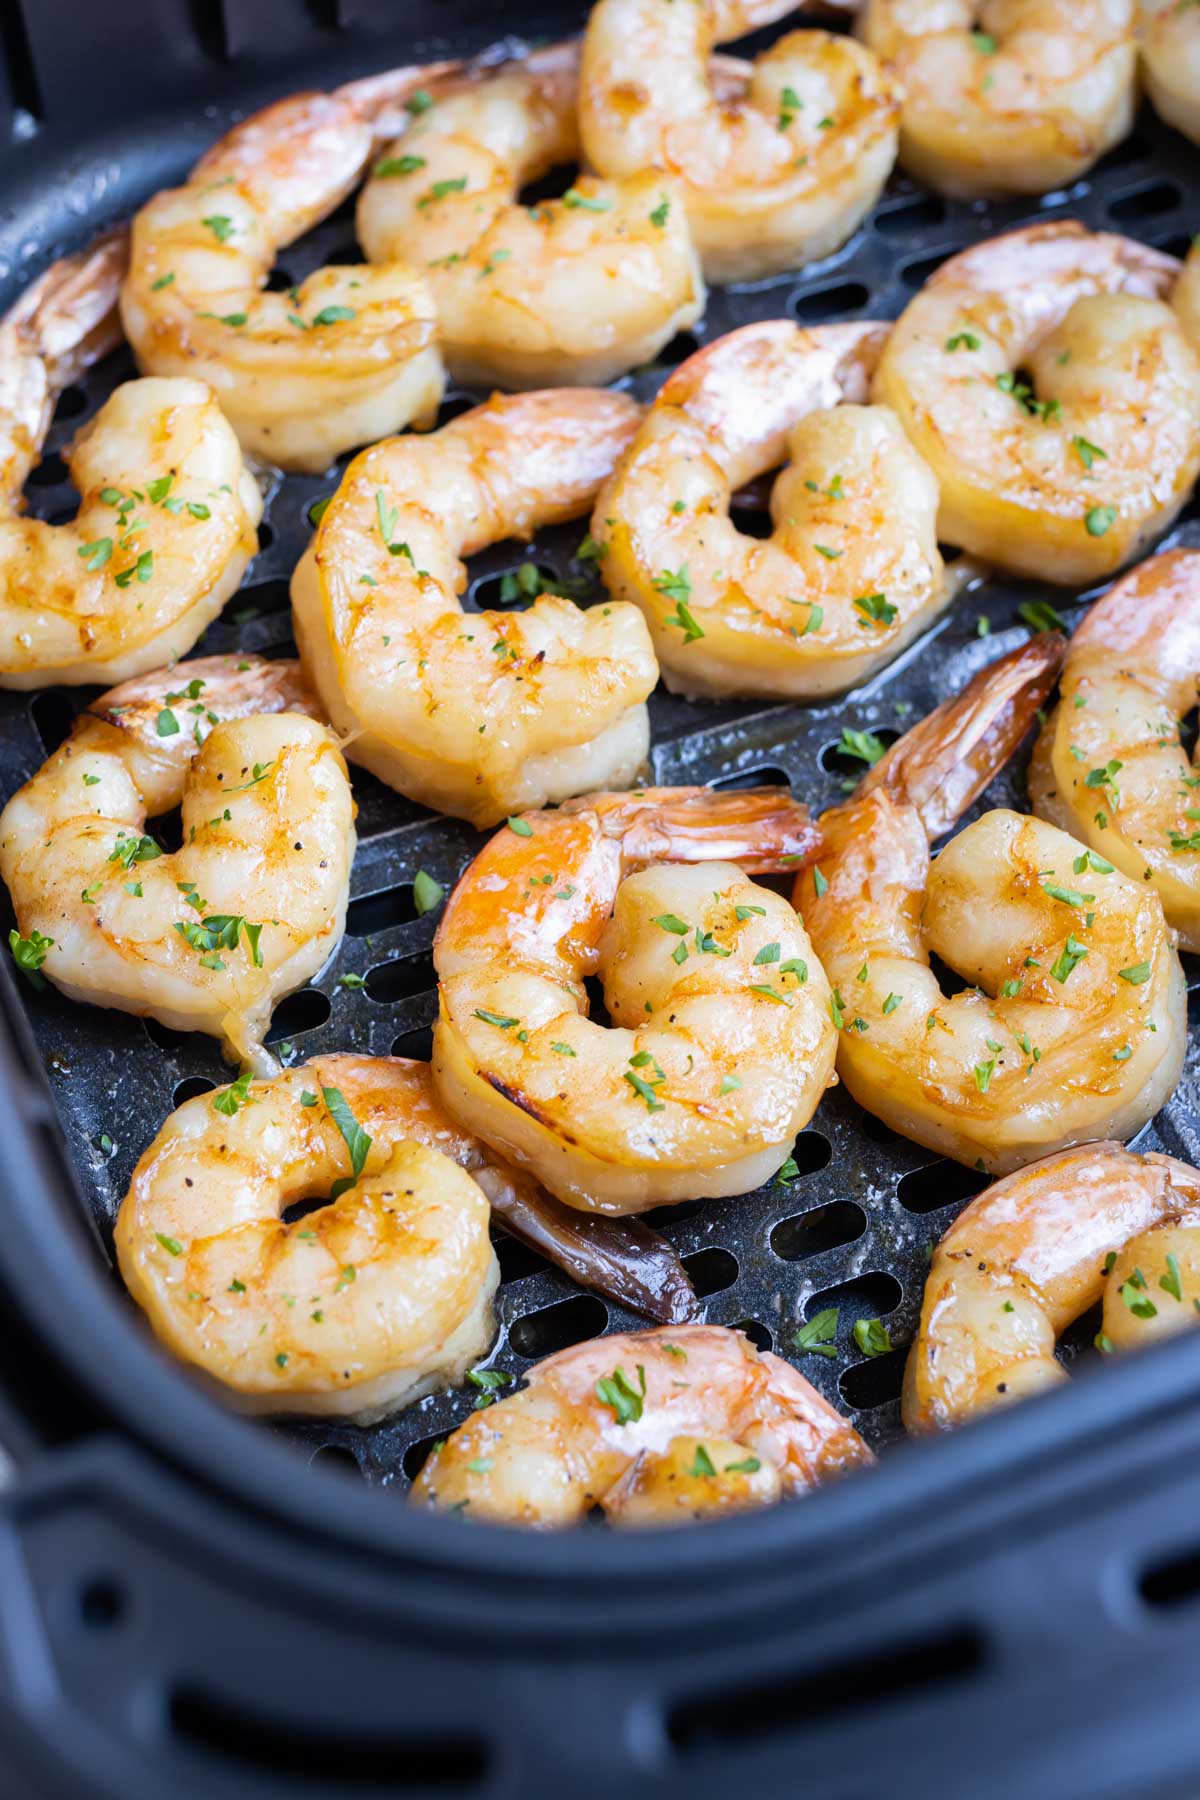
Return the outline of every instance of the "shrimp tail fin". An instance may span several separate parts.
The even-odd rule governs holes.
[[[1065,652],[1066,638],[1058,632],[1037,635],[976,674],[959,695],[946,700],[896,742],[864,777],[855,793],[860,797],[882,786],[896,803],[916,808],[931,842],[950,828],[1008,761],[1052,691]]]
[[[376,146],[402,134],[413,116],[406,103],[419,92],[428,94],[429,90],[461,76],[466,66],[460,58],[432,63],[403,66],[348,82],[333,91],[335,98],[349,103],[366,123],[372,126]]]
[[[793,869],[816,853],[821,837],[808,809],[781,786],[715,793],[707,787],[675,787],[582,796],[559,810],[596,812],[606,835],[619,839],[625,871],[656,862],[697,863],[709,861],[735,861],[746,873],[779,873]]]
[[[120,286],[128,265],[130,231],[124,225],[103,233],[81,251],[56,261],[29,287],[5,317],[0,329],[15,331],[22,349],[42,361],[51,391],[56,396],[84,370],[121,343],[122,335],[117,309]]]
[[[637,1220],[584,1215],[560,1203],[529,1178],[514,1170],[503,1171],[493,1166],[473,1172],[475,1179],[488,1195],[493,1210],[508,1232],[541,1253],[585,1287],[660,1324],[677,1324],[699,1320],[702,1310],[690,1280],[674,1249],[657,1233]]]

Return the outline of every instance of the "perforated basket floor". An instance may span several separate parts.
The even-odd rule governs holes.
[[[877,1448],[899,1435],[898,1397],[904,1353],[918,1310],[929,1248],[984,1178],[901,1139],[833,1089],[796,1145],[797,1176],[734,1200],[680,1205],[649,1216],[679,1249],[713,1322],[743,1325],[759,1344],[791,1357]],[[1146,111],[1133,135],[1082,182],[1035,205],[950,204],[896,176],[868,225],[835,257],[800,274],[712,293],[704,325],[676,339],[659,363],[622,383],[648,399],[672,364],[733,326],[782,315],[806,322],[896,316],[933,268],[960,248],[1035,217],[1070,216],[1182,253],[1200,220],[1197,153]],[[651,700],[653,781],[731,786],[787,781],[816,813],[856,770],[836,749],[842,725],[872,729],[888,740],[1025,634],[1017,608],[1048,591],[1000,579],[972,592],[890,668],[845,700],[817,707],[687,702],[659,691]],[[419,868],[449,885],[482,841],[465,825],[426,813],[354,769],[360,836],[346,940],[323,976],[279,1006],[269,1040],[285,1064],[337,1050],[427,1057],[437,998],[430,949],[437,916],[417,917],[411,886]],[[115,1214],[135,1161],[174,1105],[229,1078],[215,1042],[27,990],[29,1009],[76,1165],[106,1251]],[[292,655],[287,580],[309,536],[308,506],[335,485],[333,476],[278,478],[269,496],[259,554],[241,591],[196,648],[196,655],[237,649]],[[596,1334],[638,1327],[639,1319],[582,1291],[524,1247],[501,1236],[500,1334],[493,1362],[519,1378],[537,1357]],[[344,1461],[378,1484],[405,1488],[434,1440],[470,1412],[473,1390],[431,1398],[387,1424],[367,1429],[313,1422],[272,1424],[320,1456]],[[6,798],[60,741],[91,690],[48,689],[32,696],[0,693],[0,795]],[[30,510],[53,521],[71,516],[75,501],[57,451],[134,366],[122,350],[62,397],[45,454],[28,487]],[[531,547],[500,544],[472,563],[468,608],[497,606],[501,575],[529,558],[559,578],[586,575],[571,559],[587,523],[542,533]],[[1200,1102],[1194,1049],[1178,1092],[1139,1142],[1200,1161]],[[285,255],[281,285],[324,263],[359,259],[348,207]],[[802,1354],[792,1344],[797,1324],[830,1304],[840,1308],[835,1357]],[[866,1361],[855,1348],[851,1327],[858,1317],[882,1317],[896,1349]],[[1023,757],[987,795],[987,804],[1024,804]],[[1200,542],[1200,505],[1194,500],[1164,543]],[[1090,594],[1048,592],[1069,627]],[[451,391],[441,414],[446,419],[483,395]],[[1063,1352],[1091,1342],[1085,1320]],[[763,529],[764,516],[740,515],[744,530]],[[366,978],[359,990],[338,986],[348,972]]]

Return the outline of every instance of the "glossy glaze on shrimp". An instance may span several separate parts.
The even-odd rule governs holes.
[[[1183,948],[1200,951],[1200,772],[1189,760],[1180,740],[1180,721],[1196,707],[1200,680],[1200,551],[1179,549],[1156,556],[1134,569],[1089,610],[1071,640],[1062,673],[1058,704],[1039,737],[1030,770],[1030,796],[1035,812],[1088,846],[1087,867],[1113,864],[1133,881],[1151,884]]]
[[[939,537],[1004,568],[1042,580],[1081,585],[1114,572],[1171,522],[1187,497],[1200,467],[1200,364],[1166,299],[1180,267],[1174,259],[1138,243],[1065,220],[1030,226],[973,247],[940,266],[902,315],[884,348],[874,380],[873,398],[891,406],[940,483]]]
[[[830,1080],[834,1050],[827,984],[799,921],[786,901],[748,876],[792,866],[814,841],[806,810],[777,789],[715,794],[701,787],[586,796],[554,812],[530,813],[505,825],[466,869],[444,910],[434,945],[441,1000],[432,1060],[439,1094],[454,1116],[534,1174],[555,1196],[580,1209],[623,1215],[685,1198],[742,1194],[779,1169]],[[589,1019],[585,979],[600,975],[611,1026]]]
[[[884,664],[935,618],[956,591],[937,550],[937,483],[888,407],[862,405],[887,327],[869,323],[803,328],[781,319],[746,326],[706,346],[672,373],[598,498],[591,533],[604,550],[599,570],[614,599],[635,601],[646,615],[666,685],[691,694],[813,698],[845,689]],[[771,493],[772,535],[766,541],[741,535],[729,514],[731,493],[784,462]]]
[[[432,296],[420,275],[404,265],[324,267],[285,292],[267,292],[266,284],[278,252],[331,213],[355,186],[375,148],[375,118],[417,91],[430,72],[412,68],[330,93],[305,93],[278,102],[238,124],[203,156],[183,186],[158,193],[134,218],[130,269],[121,294],[121,321],[144,373],[200,376],[211,385],[245,449],[285,469],[322,470],[340,453],[411,424],[431,424],[444,384]]]
[[[77,719],[69,739],[9,801],[0,817],[0,876],[8,887],[18,924],[9,940],[18,964],[38,980],[45,976],[70,997],[156,1019],[174,1030],[209,1032],[262,1073],[275,1067],[262,1045],[274,1004],[319,970],[342,936],[355,840],[353,802],[343,759],[294,663],[228,656],[196,660],[114,688]],[[146,821],[182,805],[182,845],[168,854],[146,830]]]
[[[1200,18],[1190,0],[1139,0],[1142,74],[1146,91],[1160,117],[1195,142],[1200,144]]]
[[[1008,758],[1051,688],[1061,656],[1061,638],[1033,640],[987,669],[884,754],[849,801],[822,815],[820,856],[797,882],[796,901],[834,989],[839,1075],[858,1102],[902,1134],[959,1160],[998,1173],[1056,1149],[1102,1136],[1130,1137],[1166,1102],[1179,1079],[1186,1040],[1186,995],[1182,972],[1157,894],[1096,856],[1081,858],[1079,842],[1046,823],[1002,808],[987,812],[954,837],[931,862],[929,844],[949,827]],[[973,986],[947,997],[929,963],[932,952]]]
[[[43,444],[59,393],[119,340],[115,303],[127,253],[127,236],[119,231],[52,265],[0,323],[0,686],[31,688],[47,682],[78,683],[124,679],[186,652],[232,594],[257,548],[256,527],[263,508],[258,488],[244,467],[238,442],[206,386],[194,380],[146,380],[123,383],[63,453],[82,502],[75,520],[55,525],[21,516],[21,492]]]
[[[658,171],[639,168],[618,182],[582,175],[561,198],[520,206],[520,190],[580,156],[576,111],[578,46],[564,43],[499,67],[478,65],[431,85],[428,106],[407,120],[405,131],[378,156],[358,205],[358,233],[372,263],[402,261],[421,271],[435,300],[440,345],[452,376],[459,381],[513,388],[601,384],[647,362],[703,312],[705,290],[678,187]]]
[[[1135,0],[990,0],[981,8],[967,0],[868,0],[857,20],[859,35],[894,72],[904,96],[900,127],[900,161],[912,175],[945,193],[966,198],[1043,193],[1075,181],[1131,130],[1137,99]]]
[[[627,1527],[680,1525],[771,1504],[873,1463],[873,1456],[856,1432],[791,1366],[771,1353],[760,1353],[741,1332],[722,1327],[697,1325],[609,1336],[569,1348],[536,1364],[520,1392],[470,1417],[431,1454],[412,1488],[411,1503],[483,1520],[548,1528],[575,1524],[598,1505],[610,1524]]]
[[[428,436],[393,439],[366,452],[349,467],[291,581],[295,629],[305,667],[333,722],[348,736],[348,754],[406,795],[485,827],[514,812],[596,787],[630,783],[648,751],[649,733],[645,702],[658,673],[646,626],[635,607],[623,605],[585,609],[550,593],[524,611],[463,613],[459,600],[468,576],[460,559],[504,538],[519,537],[584,511],[634,429],[640,410],[627,396],[599,390],[561,390],[491,400]]]
[[[1005,1177],[973,1200],[957,1218],[934,1251],[916,1335],[908,1355],[903,1396],[903,1422],[912,1433],[944,1428],[1054,1386],[1068,1378],[1053,1352],[1060,1333],[1103,1298],[1104,1310],[1099,1345],[1105,1351],[1133,1348],[1200,1323],[1200,1171],[1161,1154],[1135,1155],[1110,1140],[1061,1151]]]
[[[588,164],[608,177],[627,178],[650,168],[676,180],[707,279],[725,282],[758,279],[827,256],[848,238],[878,198],[896,156],[899,95],[892,78],[870,50],[848,38],[817,30],[793,31],[751,63],[724,57],[708,61],[711,47],[786,16],[792,0],[691,0],[680,6],[659,0],[597,0],[585,33],[579,94],[580,133]]]

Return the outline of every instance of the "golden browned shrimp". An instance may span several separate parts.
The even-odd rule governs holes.
[[[605,176],[625,179],[651,168],[676,180],[707,278],[718,281],[755,280],[828,255],[848,238],[877,199],[896,157],[899,91],[872,51],[848,38],[813,29],[789,33],[752,63],[725,57],[709,60],[710,47],[781,18],[792,9],[792,0],[598,0],[590,14],[584,41],[579,97],[581,138],[588,163]]]
[[[583,511],[635,427],[640,411],[629,397],[601,390],[566,389],[491,400],[431,434],[389,440],[351,463],[292,579],[295,630],[305,668],[335,724],[347,734],[348,755],[409,796],[485,827],[516,811],[603,785],[620,786],[632,781],[648,750],[647,699],[658,671],[643,619],[629,604],[581,609],[565,598],[546,594],[527,610],[463,614],[458,598],[468,579],[460,557]]]
[[[1200,364],[1166,298],[1180,267],[1175,260],[1139,243],[1064,220],[1030,226],[973,247],[943,263],[905,310],[885,345],[874,380],[873,397],[892,406],[939,481],[939,536],[1009,570],[1066,584],[1087,583],[1114,572],[1168,525],[1184,502],[1200,469]]]
[[[1194,350],[1200,355],[1200,239],[1194,239],[1172,294],[1172,303],[1188,339]]]
[[[548,1527],[573,1525],[598,1505],[612,1525],[669,1527],[767,1505],[874,1462],[871,1453],[853,1428],[788,1364],[774,1354],[758,1352],[742,1333],[725,1327],[694,1325],[598,1338],[548,1357],[530,1371],[524,1390],[468,1418],[428,1459],[412,1489],[411,1503],[496,1522]]]
[[[329,214],[355,186],[375,146],[375,119],[418,92],[433,70],[406,69],[331,93],[304,93],[276,103],[238,124],[200,159],[185,185],[156,194],[133,221],[131,266],[121,294],[121,318],[142,370],[151,374],[201,376],[211,385],[245,449],[287,469],[322,470],[341,452],[412,424],[430,424],[444,388],[433,300],[421,276],[403,265],[324,267],[285,293],[266,292],[265,285],[279,251]]]
[[[1182,972],[1157,894],[1095,856],[1080,870],[1078,842],[1044,822],[999,808],[972,822],[930,862],[929,842],[948,828],[1003,764],[1052,686],[1061,656],[1061,638],[1038,637],[979,673],[958,698],[943,704],[876,763],[851,799],[822,816],[820,857],[798,879],[796,899],[834,989],[839,1074],[861,1105],[916,1142],[989,1171],[1011,1170],[1054,1149],[1106,1135],[1130,1137],[1166,1102],[1179,1079],[1186,1039],[1186,996]],[[932,951],[973,985],[948,998],[928,962]]]
[[[1054,1354],[1055,1341],[1068,1325],[1104,1297],[1101,1349],[1129,1348],[1200,1323],[1200,1171],[1164,1155],[1135,1155],[1111,1140],[1063,1150],[1002,1179],[972,1201],[949,1228],[934,1253],[917,1332],[907,1360],[903,1400],[904,1424],[913,1432],[951,1427],[982,1411],[1005,1405],[1067,1379]]]
[[[775,871],[793,864],[814,840],[806,810],[777,789],[722,793],[686,788],[587,796],[560,809],[511,819],[469,865],[444,909],[433,950],[441,994],[432,1061],[439,1094],[452,1113],[574,1207],[612,1214],[635,1213],[671,1200],[745,1193],[777,1171],[830,1081],[835,1044],[826,983],[803,928],[785,899],[751,881],[746,871]],[[590,1020],[584,981],[601,975],[611,1026]]]
[[[114,232],[51,266],[0,323],[0,687],[29,688],[47,682],[76,683],[121,680],[185,653],[233,593],[256,549],[262,496],[243,464],[238,442],[207,387],[195,380],[143,380],[122,384],[63,454],[82,499],[77,519],[57,526],[20,516],[21,490],[38,457],[59,393],[119,340],[115,303],[129,248],[125,232]]]
[[[1131,129],[1137,98],[1137,51],[1134,34],[1135,0],[989,0],[981,7],[970,0],[868,0],[858,17],[859,36],[893,69],[904,95],[900,128],[900,161],[913,175],[948,194],[966,197],[1045,192],[1073,182]]]
[[[1073,866],[1080,874],[1114,865],[1135,882],[1150,882],[1161,900],[1166,919],[1185,948],[1200,951],[1200,772],[1189,761],[1180,741],[1179,721],[1196,706],[1200,679],[1200,552],[1180,549],[1153,557],[1130,572],[1090,609],[1071,640],[1061,678],[1059,702],[1039,737],[1030,771],[1030,796],[1036,813],[1087,845]]]
[[[666,684],[687,693],[813,698],[845,689],[895,656],[951,600],[959,582],[947,577],[937,545],[938,486],[888,407],[862,405],[887,327],[869,323],[803,328],[780,319],[745,326],[705,347],[674,371],[596,501],[591,534],[603,548],[600,573],[614,599],[635,601],[646,615]],[[772,536],[764,542],[740,534],[728,513],[732,491],[785,462],[771,492]]]
[[[172,1029],[210,1032],[262,1073],[276,1066],[261,1044],[274,1004],[320,968],[342,937],[354,841],[354,807],[344,763],[329,730],[312,716],[317,708],[294,663],[228,656],[195,660],[114,688],[77,719],[69,739],[9,801],[0,817],[0,876],[9,888],[18,924],[9,939],[17,964],[39,981],[42,970],[67,996],[157,1019]],[[182,804],[182,848],[169,854],[145,830],[146,821]]]
[[[478,64],[428,86],[429,105],[408,118],[403,136],[385,147],[359,200],[357,229],[371,262],[403,261],[422,272],[435,299],[440,344],[451,373],[457,380],[515,388],[602,383],[651,360],[674,334],[694,322],[703,311],[705,292],[679,189],[659,171],[640,167],[616,182],[583,175],[561,198],[526,207],[517,203],[520,189],[580,155],[577,123],[578,45],[564,43],[499,66]]]
[[[1142,72],[1147,93],[1161,117],[1195,142],[1200,143],[1200,19],[1193,0],[1140,0]]]

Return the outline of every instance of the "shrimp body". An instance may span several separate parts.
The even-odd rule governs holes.
[[[478,69],[434,86],[431,106],[408,122],[404,135],[385,149],[359,199],[357,229],[372,263],[405,262],[421,271],[434,298],[442,353],[455,380],[513,388],[602,384],[654,358],[667,340],[701,316],[706,293],[679,191],[657,171],[638,169],[619,182],[582,177],[563,199],[518,205],[520,188],[580,155],[576,122],[577,46],[561,44],[496,70]]]
[[[790,12],[792,0],[705,0],[669,7],[656,0],[600,0],[592,9],[584,39],[579,96],[580,133],[588,163],[606,177],[627,178],[648,167],[676,180],[707,279],[722,282],[758,279],[828,255],[848,238],[875,202],[895,161],[899,92],[873,52],[847,38],[816,30],[788,33],[753,63],[723,57],[710,69],[709,49]]]
[[[600,571],[614,599],[635,601],[646,615],[666,685],[685,692],[808,699],[843,690],[890,659],[937,615],[952,596],[937,545],[938,488],[889,407],[860,405],[887,328],[869,323],[806,328],[773,319],[745,327],[704,348],[674,371],[596,502],[591,533],[606,548]],[[787,459],[771,493],[772,536],[764,541],[739,534],[729,514],[731,492]]]
[[[1104,1296],[1102,1344],[1106,1349],[1129,1348],[1197,1323],[1193,1295],[1200,1295],[1200,1172],[1165,1155],[1134,1155],[1110,1140],[1060,1151],[1007,1176],[974,1199],[952,1224],[934,1252],[917,1330],[907,1361],[902,1404],[904,1424],[912,1433],[952,1427],[975,1415],[1061,1383],[1068,1377],[1053,1353],[1058,1335]]]
[[[1185,334],[1193,349],[1200,355],[1200,244],[1194,239],[1172,294],[1172,304],[1179,318]]]
[[[904,95],[900,125],[900,161],[912,174],[943,192],[965,198],[1041,193],[1077,180],[1105,152],[1130,132],[1137,100],[1133,0],[989,0],[982,10],[967,0],[869,0],[857,23],[861,37],[894,71]]]
[[[649,747],[645,702],[658,673],[644,621],[632,605],[582,609],[558,596],[542,596],[527,611],[463,614],[457,597],[467,582],[461,556],[583,511],[634,428],[639,410],[627,396],[596,390],[562,390],[491,400],[428,436],[393,439],[363,453],[348,469],[292,579],[295,630],[306,670],[336,726],[352,735],[348,753],[402,793],[485,826],[524,806],[544,804],[602,783],[631,782]]]
[[[501,829],[467,869],[445,908],[434,944],[441,1000],[432,1056],[435,1080],[446,1107],[570,1205],[605,1213],[632,1213],[686,1197],[744,1193],[776,1172],[830,1080],[834,1049],[826,983],[803,928],[786,900],[750,881],[743,869],[771,870],[792,864],[812,840],[805,810],[771,789],[716,795],[704,789],[655,789],[586,797],[554,813],[533,813]],[[590,1020],[584,979],[599,974],[610,1026]]]
[[[308,715],[315,707],[295,664],[223,657],[202,659],[114,688],[79,717],[66,744],[13,796],[0,816],[0,876],[9,888],[17,920],[14,954],[71,997],[157,1019],[172,1029],[207,1031],[258,1068],[275,1067],[261,1044],[274,1004],[319,969],[342,936],[355,837],[353,801],[343,760],[327,728]],[[145,831],[146,820],[182,805],[183,846],[168,854]]]
[[[874,398],[892,406],[940,483],[939,537],[1014,572],[1069,584],[1089,582],[1115,571],[1175,517],[1200,469],[1200,364],[1165,298],[1179,267],[1173,259],[1130,240],[1063,221],[1031,226],[972,248],[942,264],[905,310],[885,345],[874,380]]]
[[[401,265],[324,267],[284,294],[263,291],[278,251],[330,213],[353,187],[370,156],[375,136],[363,105],[350,90],[335,94],[302,94],[277,103],[234,127],[197,165],[184,186],[157,194],[134,219],[130,269],[121,293],[121,320],[144,373],[201,376],[212,387],[246,451],[287,469],[322,470],[344,451],[412,424],[431,424],[444,385],[433,300],[422,277]]]
[[[962,696],[938,709],[873,769],[852,799],[822,816],[820,858],[797,880],[797,904],[831,982],[840,1022],[837,1071],[859,1103],[913,1140],[988,1171],[1008,1171],[1057,1148],[1103,1136],[1131,1137],[1165,1102],[1179,1080],[1186,1038],[1186,985],[1157,894],[1099,858],[1080,859],[1078,842],[1049,824],[1001,808],[983,814],[930,861],[929,842],[978,793],[1017,740],[1052,681],[1058,646],[1035,641],[978,675]],[[973,985],[952,997],[943,994],[929,962],[931,951]]]
[[[1071,641],[1061,679],[1059,703],[1041,733],[1030,770],[1030,796],[1037,813],[1090,847],[1090,861],[1112,862],[1134,882],[1151,884],[1183,948],[1200,951],[1200,777],[1180,744],[1179,721],[1196,706],[1200,667],[1200,551],[1176,550],[1155,557],[1135,568],[1090,609]]]
[[[767,1505],[786,1495],[797,1495],[875,1460],[857,1433],[790,1365],[771,1353],[759,1353],[742,1333],[722,1326],[689,1325],[606,1337],[571,1347],[535,1365],[522,1391],[470,1417],[432,1453],[414,1484],[410,1502],[425,1508],[464,1511],[466,1518],[550,1528],[578,1523],[597,1504],[614,1526],[671,1526]]]
[[[496,1160],[452,1124],[435,1101],[424,1064],[343,1054],[323,1057],[264,1080],[196,1097],[173,1112],[139,1161],[116,1221],[115,1244],[124,1282],[168,1350],[225,1385],[245,1410],[337,1415],[367,1424],[458,1380],[492,1345],[498,1267],[489,1236],[489,1201],[480,1181]],[[284,1209],[333,1188],[337,1197],[287,1224]]]
[[[1165,121],[1196,142],[1200,142],[1200,19],[1187,0],[1140,0],[1142,74],[1145,88],[1157,112]]]
[[[256,548],[262,496],[243,463],[236,438],[204,383],[188,379],[131,381],[120,386],[64,453],[82,502],[76,519],[56,526],[21,516],[21,492],[44,440],[58,393],[117,341],[116,300],[126,249],[124,234],[113,234],[52,266],[0,323],[0,686],[31,688],[48,682],[81,683],[124,679],[185,653],[236,589]]]

